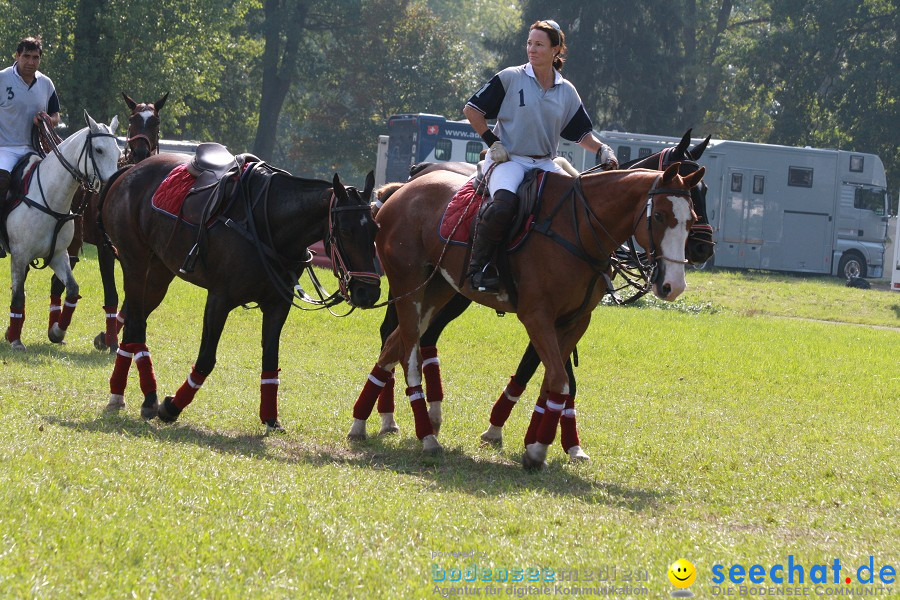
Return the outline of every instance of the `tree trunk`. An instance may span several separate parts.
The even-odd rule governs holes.
[[[264,5],[265,19],[264,29],[265,43],[263,58],[263,75],[258,125],[252,152],[264,160],[270,160],[274,150],[278,119],[286,96],[297,74],[298,48],[309,9],[309,3],[301,0],[266,0]]]
[[[77,5],[73,47],[73,57],[72,98],[60,98],[66,104],[60,108],[69,116],[69,134],[85,126],[83,112],[85,110],[99,122],[107,122],[112,115],[105,114],[113,94],[109,90],[108,66],[102,62],[108,57],[103,49],[101,13],[106,9],[105,0],[80,0]]]

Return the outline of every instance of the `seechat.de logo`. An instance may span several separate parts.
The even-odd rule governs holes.
[[[685,559],[681,558],[670,565],[667,573],[670,581],[678,589],[671,592],[671,596],[680,597],[692,597],[694,594],[687,588],[695,581],[697,573],[696,569],[692,563]]]
[[[721,564],[714,564],[712,568],[713,583],[721,584],[727,580],[734,584],[752,583],[757,584],[773,583],[778,584],[826,584],[830,583],[891,585],[895,582],[896,570],[892,565],[875,566],[874,556],[870,556],[868,562],[855,569],[849,568],[844,570],[839,559],[835,558],[831,564],[816,564],[806,567],[801,563],[795,562],[793,555],[788,555],[786,564],[776,564],[769,567],[757,564],[746,567],[742,564],[736,563],[727,568]]]

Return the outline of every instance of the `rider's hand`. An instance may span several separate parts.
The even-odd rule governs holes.
[[[619,164],[614,152],[611,147],[605,144],[602,144],[596,155],[596,163],[600,165],[605,170],[613,170],[618,168]]]
[[[502,142],[498,140],[491,145],[489,152],[492,162],[497,163],[501,163],[509,161],[510,159],[509,153],[502,143]]]
[[[44,111],[39,111],[41,112],[37,113],[33,119],[33,123],[36,125],[39,125],[41,121],[46,120],[44,119],[49,119],[49,115]]]

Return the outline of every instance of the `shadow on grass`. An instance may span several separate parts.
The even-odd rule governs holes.
[[[186,424],[160,425],[158,421],[147,422],[127,415],[102,414],[91,420],[70,420],[44,415],[48,423],[83,432],[126,434],[141,438],[153,438],[166,443],[191,444],[219,452],[289,464],[303,464],[319,467],[342,465],[409,475],[428,480],[434,489],[461,492],[476,496],[491,497],[528,490],[577,499],[589,504],[599,504],[640,511],[656,508],[667,502],[670,492],[637,488],[595,480],[596,472],[590,465],[570,466],[562,459],[551,459],[547,468],[539,472],[527,472],[521,467],[521,454],[498,451],[491,456],[473,456],[459,448],[447,448],[440,456],[423,455],[420,442],[415,438],[373,437],[364,442],[338,446],[299,442],[282,435],[264,436],[257,434],[231,434],[212,431]]]
[[[0,352],[0,361],[6,364],[28,365],[36,361],[46,360],[65,361],[66,366],[91,367],[108,364],[111,370],[115,356],[107,352],[102,352],[95,350],[89,341],[79,340],[63,345],[52,343],[46,340],[30,342],[25,341],[27,348],[25,352],[13,350],[7,342],[0,341],[4,348]],[[81,345],[85,345],[82,350]]]

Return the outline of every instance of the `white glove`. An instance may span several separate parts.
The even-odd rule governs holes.
[[[619,165],[616,157],[611,147],[605,144],[602,144],[600,149],[597,154],[597,163],[601,165],[604,170],[610,170],[617,169]]]
[[[502,142],[498,140],[491,145],[489,152],[492,162],[497,163],[501,163],[509,161],[510,159],[509,153],[502,143]]]

